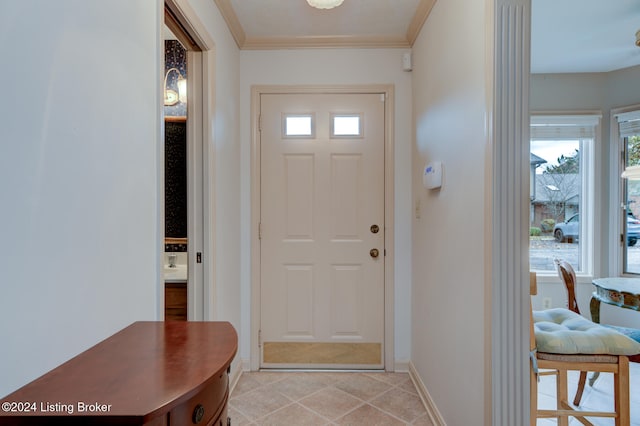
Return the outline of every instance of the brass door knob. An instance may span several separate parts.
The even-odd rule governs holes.
[[[375,234],[379,232],[379,226],[375,224],[370,226],[370,231]]]
[[[379,250],[374,248],[370,250],[370,256],[373,258],[377,258],[379,255]]]

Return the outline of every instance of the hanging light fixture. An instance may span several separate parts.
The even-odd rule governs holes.
[[[343,2],[343,0],[307,0],[307,3],[311,6],[318,9],[331,9],[341,5]]]
[[[179,102],[186,102],[186,94],[187,96],[186,87],[186,80],[177,68],[171,68],[165,73],[164,84],[164,106],[171,106],[176,104]],[[178,92],[167,88],[167,80],[169,75],[174,70],[178,75],[177,86]]]

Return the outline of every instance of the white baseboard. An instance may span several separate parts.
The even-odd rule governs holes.
[[[396,361],[394,365],[395,370],[394,371],[394,372],[401,373],[408,373],[409,371],[409,361]]]
[[[229,379],[230,380],[229,385],[229,396],[233,392],[244,370],[244,364],[245,364],[244,360],[240,360],[242,361],[236,363],[232,363],[231,367],[231,373]]]
[[[409,375],[414,384],[425,407],[428,415],[432,423],[437,426],[446,426],[446,423],[437,408],[427,389],[419,375],[413,363],[409,361],[408,366]]]

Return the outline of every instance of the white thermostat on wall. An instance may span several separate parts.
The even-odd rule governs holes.
[[[438,161],[434,161],[436,162],[427,163],[424,168],[423,177],[423,184],[425,188],[430,189],[436,189],[442,187],[442,163]]]

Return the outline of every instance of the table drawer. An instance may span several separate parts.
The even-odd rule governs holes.
[[[228,397],[228,375],[225,371],[212,383],[196,395],[184,403],[171,410],[169,417],[169,426],[178,426],[209,425],[215,419],[221,418],[221,413],[225,411]]]
[[[228,418],[228,414],[227,407],[226,403],[223,410],[219,415],[219,416],[211,421],[207,426],[228,426],[231,424],[229,419]]]

